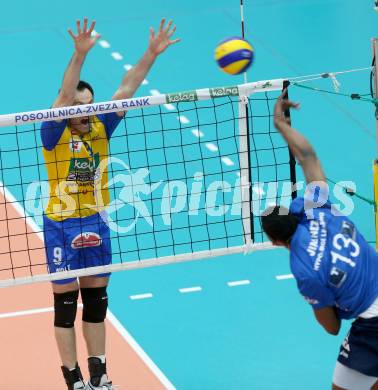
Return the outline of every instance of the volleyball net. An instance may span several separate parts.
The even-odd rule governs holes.
[[[0,191],[0,285],[5,286],[66,278],[217,256],[271,247],[262,231],[259,215],[269,205],[279,203],[288,206],[292,197],[292,185],[295,181],[295,163],[285,143],[272,125],[273,104],[283,87],[283,80],[270,80],[229,87],[209,88],[165,95],[157,94],[150,96],[119,101],[34,111],[0,116]],[[49,189],[40,133],[42,122],[97,115],[124,110],[128,110],[109,141],[108,157],[100,160],[106,161],[107,181],[101,185],[111,193],[106,209],[107,218],[103,218],[109,226],[112,251],[112,264],[70,271],[69,259],[61,255],[54,258],[55,266],[62,272],[48,273],[43,230],[43,216],[49,200]],[[75,156],[76,151],[83,145],[74,142],[70,145],[69,168],[60,181],[96,180],[99,172],[99,161],[95,156],[91,161]],[[88,228],[83,227],[83,237],[79,238],[78,250],[84,248]],[[63,207],[67,208],[67,202],[62,200]]]

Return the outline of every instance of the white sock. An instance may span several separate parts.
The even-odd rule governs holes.
[[[106,358],[105,355],[99,355],[97,356],[88,356],[91,357],[95,357],[100,359],[103,364],[106,362]]]

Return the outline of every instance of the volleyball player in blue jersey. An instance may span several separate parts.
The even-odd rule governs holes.
[[[261,217],[263,229],[274,245],[285,247],[290,251],[290,266],[300,292],[313,308],[316,319],[330,334],[338,335],[342,319],[355,319],[348,334],[341,346],[334,372],[333,383],[333,390],[349,389],[353,390],[378,389],[378,256],[374,248],[368,244],[351,221],[339,213],[328,200],[328,188],[323,170],[314,150],[307,140],[298,132],[292,128],[284,116],[284,111],[290,108],[297,108],[298,104],[282,99],[283,94],[276,103],[274,114],[274,124],[286,141],[290,149],[302,167],[308,185],[304,198],[296,198],[292,203],[289,210],[278,206],[267,208]]]
[[[94,180],[95,170],[102,161],[107,162],[109,140],[123,116],[123,112],[107,114],[101,114],[85,118],[72,118],[68,120],[43,122],[41,130],[44,157],[50,186],[50,196],[49,203],[45,211],[44,226],[45,245],[50,273],[108,264],[111,262],[110,235],[109,228],[100,217]],[[54,322],[56,339],[62,363],[62,371],[69,390],[109,390],[113,388],[107,376],[105,356],[105,327],[104,323],[108,304],[107,289],[109,274],[98,275],[55,281],[52,284],[55,314]],[[62,85],[53,107],[61,107],[93,103],[94,95],[92,87],[86,82],[80,81],[81,68],[88,53],[94,46],[99,36],[92,36],[96,22],[88,26],[88,21],[85,17],[83,25],[77,20],[77,35],[69,30],[75,46],[75,51],[64,75]],[[148,47],[141,59],[125,76],[113,96],[112,100],[126,99],[132,97],[159,55],[179,39],[170,40],[176,28],[171,28],[172,20],[166,24],[163,18],[157,33],[151,28]],[[77,361],[75,331],[74,325],[76,316],[79,289],[81,294],[83,305],[83,332],[89,356],[88,361],[90,380],[85,384]],[[107,206],[109,199],[106,171],[101,178],[101,192]],[[58,195],[65,191],[72,201],[64,203]],[[66,190],[55,191],[61,187]]]

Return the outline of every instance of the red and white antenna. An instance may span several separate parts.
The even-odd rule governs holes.
[[[244,5],[243,0],[240,0],[240,8],[241,26],[241,30],[242,38],[245,39],[245,31],[244,14]],[[247,73],[245,70],[244,75],[244,82],[247,83]],[[377,1],[378,3],[378,0]]]

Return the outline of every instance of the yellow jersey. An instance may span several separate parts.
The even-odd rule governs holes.
[[[109,204],[110,198],[109,191],[106,187],[108,180],[107,164],[109,139],[121,119],[116,113],[92,116],[89,133],[81,134],[69,127],[68,121],[56,122],[43,122],[41,130],[43,152],[49,183],[49,200],[45,212],[46,216],[55,221],[61,221],[68,218],[78,218],[90,216],[101,211]]]

